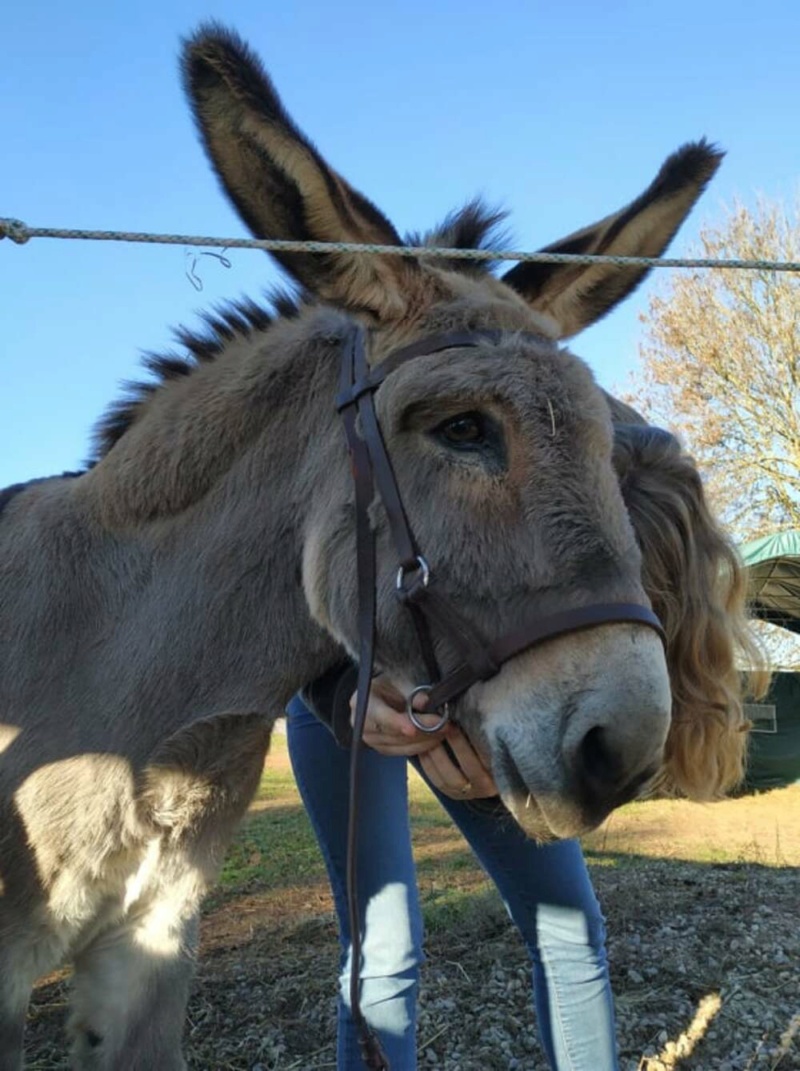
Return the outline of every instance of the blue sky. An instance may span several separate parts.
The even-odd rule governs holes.
[[[704,134],[729,151],[722,170],[671,251],[684,252],[702,222],[717,219],[734,196],[793,196],[800,167],[796,114],[800,95],[800,7],[793,0],[630,2],[607,0],[473,2],[316,0],[140,1],[127,5],[84,0],[30,0],[5,6],[0,71],[0,215],[19,217],[32,225],[239,235],[244,230],[218,190],[198,144],[177,81],[178,38],[212,16],[238,29],[263,57],[290,112],[330,161],[384,210],[401,230],[424,228],[476,193],[508,207],[515,245],[534,249],[608,213],[642,191],[669,151]],[[0,242],[0,485],[77,467],[87,455],[90,429],[124,380],[137,376],[140,352],[169,347],[171,324],[196,323],[195,310],[226,297],[258,292],[278,276],[263,253],[233,251],[230,271],[206,256],[199,259],[204,292],[191,288],[184,249],[36,240],[22,247]],[[572,342],[606,387],[623,384],[636,359],[640,314],[653,281],[625,306]]]

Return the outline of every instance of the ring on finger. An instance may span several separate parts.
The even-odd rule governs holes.
[[[461,787],[459,791],[462,796],[465,796],[471,792],[473,788],[471,782],[467,780]]]

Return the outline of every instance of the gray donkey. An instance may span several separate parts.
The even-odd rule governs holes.
[[[533,837],[572,836],[595,825],[660,770],[691,794],[712,796],[736,779],[742,756],[741,710],[730,672],[737,617],[716,612],[739,597],[735,563],[709,517],[703,574],[687,576],[696,603],[707,607],[699,643],[680,645],[688,621],[657,601],[683,580],[647,581],[651,549],[637,527],[651,495],[641,492],[635,415],[604,395],[583,363],[557,343],[603,315],[634,288],[646,272],[629,267],[521,264],[499,278],[477,263],[341,253],[283,253],[277,258],[299,286],[296,299],[279,297],[273,310],[242,302],[211,318],[203,335],[179,334],[188,354],[150,359],[153,377],[110,411],[99,427],[95,463],[78,476],[41,480],[7,494],[0,532],[0,1070],[22,1067],[25,1011],[36,979],[66,959],[74,963],[73,1067],[98,1071],[170,1071],[184,1067],[180,1041],[195,956],[198,910],[260,777],[274,719],[296,689],[357,649],[354,503],[348,454],[335,405],[341,351],[356,321],[366,329],[373,368],[396,349],[439,331],[493,331],[479,345],[426,354],[392,372],[375,395],[378,417],[414,532],[444,595],[483,636],[495,638],[538,616],[598,602],[652,604],[665,620],[668,654],[654,629],[626,622],[581,629],[521,654],[456,702],[454,713],[490,766],[508,808]],[[186,42],[182,73],[203,143],[224,189],[251,231],[259,237],[403,244],[389,220],[329,166],[288,117],[258,60],[236,36],[212,24]],[[562,251],[654,255],[664,249],[718,165],[720,155],[702,141],[671,155],[650,187],[626,208],[550,247]],[[383,510],[374,508],[378,561],[377,657],[380,667],[409,691],[426,678],[412,627],[394,595],[395,565]],[[497,216],[472,203],[427,240],[455,246],[485,245]],[[705,705],[697,699],[708,635],[716,635],[715,692]],[[439,632],[433,639],[442,666],[453,663],[452,638]],[[687,510],[680,551],[686,557],[699,514]],[[670,485],[680,511],[696,473]],[[684,457],[668,436],[663,469]]]

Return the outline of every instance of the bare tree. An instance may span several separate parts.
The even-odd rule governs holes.
[[[651,301],[647,312],[641,318],[645,328],[640,370],[633,377],[632,403],[654,422],[675,430],[694,454],[709,481],[714,503],[742,541],[781,527],[800,527],[800,275],[789,272],[706,269],[679,272]],[[800,260],[800,205],[790,213],[780,202],[761,199],[753,210],[737,203],[720,227],[703,229],[697,255],[716,258]]]

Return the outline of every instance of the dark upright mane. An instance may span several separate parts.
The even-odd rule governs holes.
[[[185,353],[144,354],[142,364],[153,378],[125,383],[123,396],[111,404],[94,429],[89,463],[95,463],[105,456],[133,424],[149,398],[165,383],[190,374],[199,365],[213,361],[230,341],[265,330],[278,319],[296,317],[307,299],[302,293],[277,288],[267,293],[265,305],[248,298],[241,298],[201,314],[206,330],[195,331],[181,325],[173,331],[174,338],[185,349]],[[500,225],[507,215],[504,211],[487,206],[479,197],[449,214],[440,225],[423,234],[414,232],[407,234],[404,243],[462,249],[498,249],[504,244],[506,236]],[[451,271],[481,276],[492,270],[490,261],[449,260],[443,259],[435,262]]]
[[[267,304],[259,304],[249,298],[242,298],[200,314],[206,329],[195,331],[181,325],[173,331],[174,338],[185,349],[185,353],[144,354],[142,363],[153,379],[124,383],[124,396],[112,403],[94,429],[90,462],[96,462],[105,456],[134,423],[143,405],[164,383],[191,374],[199,365],[213,361],[231,340],[248,337],[253,333],[265,330],[278,319],[297,317],[304,300],[302,295],[277,288],[266,295]]]
[[[441,224],[426,232],[410,232],[405,237],[405,244],[410,245],[440,246],[445,248],[490,250],[502,248],[508,240],[506,229],[501,226],[507,215],[506,211],[486,205],[481,198],[475,198],[459,209],[448,214]],[[492,262],[484,260],[438,259],[434,263],[448,270],[475,275],[484,275],[492,270]]]

